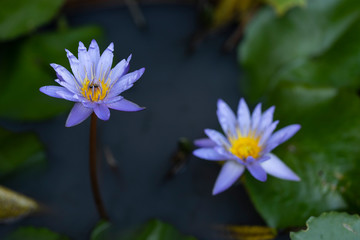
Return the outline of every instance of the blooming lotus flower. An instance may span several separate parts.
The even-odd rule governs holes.
[[[218,161],[225,161],[220,172],[213,189],[213,195],[220,193],[229,188],[243,173],[246,168],[253,177],[261,181],[266,181],[268,174],[287,180],[298,181],[301,179],[276,156],[270,153],[276,147],[290,138],[300,129],[300,125],[296,124],[285,127],[273,133],[279,121],[273,122],[273,115],[275,107],[271,107],[263,113],[261,111],[261,104],[258,104],[251,115],[245,100],[241,99],[238,106],[237,117],[226,103],[222,100],[218,100],[217,116],[225,135],[214,130],[209,129],[205,129],[205,134],[210,138],[195,140],[195,146],[202,147],[193,152],[194,155],[205,160]]]
[[[78,60],[72,53],[66,49],[73,75],[65,68],[57,64],[50,64],[56,72],[58,79],[54,80],[61,86],[45,86],[40,88],[40,91],[52,97],[61,98],[75,102],[75,104],[70,113],[66,122],[66,126],[69,127],[76,125],[82,122],[94,112],[101,120],[107,120],[111,117],[109,108],[122,111],[138,111],[144,109],[136,104],[125,99],[120,94],[124,91],[132,87],[134,83],[141,77],[144,72],[144,68],[128,73],[131,56],[121,61],[112,69],[113,55],[114,46],[112,42],[101,56],[97,42],[93,39],[88,50],[86,48],[82,42],[79,42],[78,53]]]

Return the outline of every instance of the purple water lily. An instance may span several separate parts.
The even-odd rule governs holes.
[[[218,100],[217,116],[225,135],[211,129],[205,129],[205,133],[209,138],[196,140],[194,144],[201,148],[195,150],[193,154],[198,157],[206,160],[217,161],[225,161],[214,186],[213,191],[213,195],[217,194],[226,190],[241,176],[246,168],[251,173],[253,177],[261,181],[266,181],[268,173],[269,174],[282,179],[294,181],[300,181],[299,177],[276,156],[270,152],[279,145],[289,139],[300,129],[300,125],[296,124],[290,125],[279,130],[273,133],[279,121],[273,121],[273,114],[276,107],[271,107],[262,114],[261,107],[259,103],[251,115],[245,100],[241,98],[237,112],[237,117],[227,104],[222,100]]]
[[[79,124],[89,117],[94,112],[101,120],[107,120],[111,117],[109,108],[122,111],[138,111],[144,109],[136,104],[125,99],[120,94],[124,91],[132,87],[134,83],[141,77],[144,72],[144,68],[128,73],[131,56],[121,61],[112,69],[113,55],[114,46],[112,42],[100,57],[99,45],[93,39],[88,50],[86,48],[82,42],[79,42],[78,53],[78,60],[70,51],[66,50],[67,54],[73,74],[72,74],[65,68],[57,64],[50,64],[56,72],[58,79],[54,80],[61,86],[45,86],[40,88],[40,91],[52,97],[61,98],[71,101],[76,102],[69,115],[66,122],[66,127],[70,127]]]

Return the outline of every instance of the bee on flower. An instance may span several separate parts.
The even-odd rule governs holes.
[[[90,116],[94,112],[99,119],[106,120],[110,118],[110,109],[125,111],[138,111],[144,109],[136,104],[125,99],[119,94],[132,87],[135,82],[141,77],[145,70],[144,68],[128,73],[131,56],[121,61],[112,69],[114,44],[112,42],[100,56],[99,46],[96,41],[92,40],[88,51],[82,42],[79,43],[77,59],[70,51],[66,50],[72,71],[72,74],[65,68],[57,64],[49,64],[55,69],[58,79],[54,80],[61,86],[45,86],[40,88],[40,91],[52,97],[61,98],[75,102],[75,104],[68,117],[65,126],[70,127],[76,125],[82,122]]]
[[[217,104],[217,116],[220,124],[225,135],[217,131],[210,129],[205,129],[205,133],[209,138],[196,140],[195,145],[201,148],[195,150],[193,154],[198,157],[206,160],[215,161],[225,161],[217,178],[213,191],[213,196],[228,189],[243,173],[246,169],[250,172],[252,176],[260,181],[266,181],[269,174],[282,179],[294,181],[298,181],[301,179],[275,155],[271,153],[273,149],[290,138],[300,129],[300,125],[296,124],[290,125],[275,132],[274,131],[279,121],[273,121],[273,116],[275,107],[271,107],[262,113],[260,103],[256,107],[251,115],[245,100],[241,98],[237,111],[237,117],[226,103],[220,99]]]

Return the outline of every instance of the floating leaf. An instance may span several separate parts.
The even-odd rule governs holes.
[[[278,15],[282,15],[288,11],[289,10],[295,7],[301,7],[305,6],[306,2],[306,0],[264,0],[265,2],[273,7]]]
[[[26,216],[38,210],[39,206],[35,201],[21,194],[15,192],[7,188],[0,186],[0,222],[11,222],[17,220]]]
[[[45,228],[24,227],[21,227],[15,231],[5,238],[4,240],[69,240],[69,238],[58,234],[49,230]]]
[[[359,153],[360,129],[360,100],[356,90],[360,85],[360,48],[358,44],[360,37],[359,25],[360,21],[360,2],[353,0],[315,0],[309,2],[306,9],[296,9],[280,19],[268,10],[262,11],[248,28],[246,40],[240,49],[242,61],[249,80],[243,85],[244,92],[252,99],[263,97],[267,103],[276,106],[275,118],[280,119],[283,125],[298,123],[302,125],[302,129],[290,140],[275,150],[276,154],[301,177],[301,182],[290,182],[270,177],[266,183],[261,183],[251,178],[246,178],[246,186],[257,209],[270,226],[280,228],[292,226],[301,226],[311,215],[318,215],[325,211],[344,209],[360,210],[360,195],[356,189],[360,181],[358,173],[360,169]]]
[[[313,0],[308,3],[307,7],[302,9],[298,8],[281,18],[277,18],[270,9],[262,9],[248,26],[245,35],[245,39],[238,50],[241,63],[245,70],[249,81],[242,81],[242,89],[254,102],[274,89],[281,81],[294,82],[300,82],[321,87],[328,87],[359,86],[360,62],[360,47],[359,16],[360,2],[356,0]]]
[[[8,46],[13,47],[12,52],[8,50],[2,58],[12,62],[12,64],[6,68],[0,66],[0,70],[5,78],[1,79],[2,87],[2,93],[0,96],[0,117],[19,120],[37,120],[51,117],[68,110],[71,106],[71,102],[50,98],[39,91],[40,87],[46,85],[57,85],[54,81],[56,75],[49,63],[56,63],[68,67],[69,63],[66,57],[65,48],[77,53],[77,46],[79,41],[90,42],[90,40],[99,36],[101,32],[99,28],[93,27],[87,27],[78,29],[50,33],[40,34],[27,39],[19,46],[10,44],[4,45],[4,49]]]
[[[307,227],[308,227],[305,231],[301,231],[296,233],[292,232],[290,236],[292,240],[309,240],[307,239],[315,240],[319,240],[323,239],[330,240],[353,240],[360,239],[360,217],[357,215],[350,215],[346,213],[331,212],[329,213],[324,213],[318,217],[311,217],[307,222]]]
[[[64,0],[34,0],[30,1],[24,0],[19,0],[15,1],[11,0],[1,0],[0,17],[0,40],[9,40],[14,38],[18,36],[32,31],[41,25],[47,22],[52,18],[53,18],[63,4]]]
[[[3,177],[12,173],[17,170],[22,169],[27,169],[32,166],[41,164],[45,162],[45,155],[43,147],[38,138],[34,134],[26,133],[13,133],[0,128],[0,177]]]

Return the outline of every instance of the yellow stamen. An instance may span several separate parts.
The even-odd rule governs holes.
[[[95,81],[91,81],[87,78],[84,79],[81,91],[82,95],[89,100],[94,102],[102,100],[106,97],[110,88],[108,84],[103,80],[99,81],[100,82]]]
[[[259,138],[255,137],[251,134],[250,134],[246,137],[242,137],[240,134],[238,138],[230,139],[230,142],[231,146],[229,150],[230,152],[241,159],[245,160],[247,157],[251,156],[256,159],[257,158],[258,158],[261,151],[261,147],[259,145]]]

